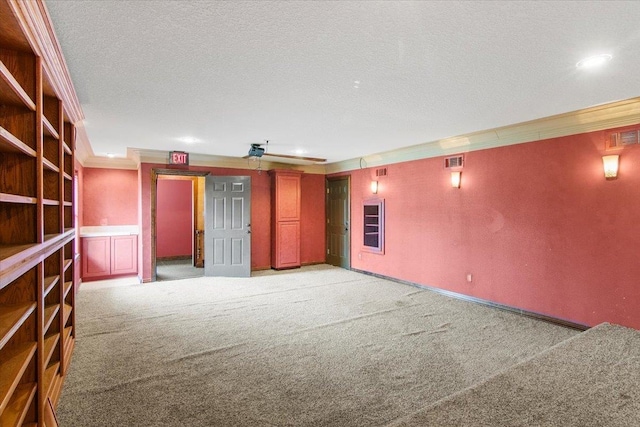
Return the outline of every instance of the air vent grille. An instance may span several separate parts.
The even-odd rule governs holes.
[[[382,177],[387,176],[387,172],[388,172],[386,167],[384,168],[380,168],[376,169],[376,177]]]
[[[628,130],[626,131],[618,132],[610,134],[606,144],[606,149],[614,149],[621,148],[628,145],[636,144],[640,143],[640,130]]]
[[[464,167],[463,166],[463,155],[455,155],[457,156],[452,156],[444,159],[444,165],[445,169],[458,168]]]

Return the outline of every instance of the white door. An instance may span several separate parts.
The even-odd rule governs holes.
[[[205,243],[205,276],[250,277],[251,269],[251,240],[250,227],[251,211],[250,207],[251,193],[251,178],[247,176],[226,177],[208,175],[205,179],[205,231],[204,235]]]

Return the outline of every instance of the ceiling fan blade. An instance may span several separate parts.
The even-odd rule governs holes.
[[[264,152],[263,157],[268,156],[273,157],[284,158],[301,160],[313,162],[318,162],[318,163],[327,161],[327,159],[302,156],[294,155],[281,154],[273,153],[268,153]]]

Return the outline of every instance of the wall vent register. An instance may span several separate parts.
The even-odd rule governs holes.
[[[376,177],[380,177],[387,176],[388,172],[386,167],[384,168],[380,168],[376,169]]]
[[[464,167],[463,166],[463,155],[458,155],[454,156],[448,157],[444,159],[444,165],[445,169],[460,168]]]

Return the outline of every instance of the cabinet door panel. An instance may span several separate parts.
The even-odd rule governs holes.
[[[111,275],[129,274],[133,274],[137,273],[137,236],[113,236],[111,239]]]
[[[82,277],[85,278],[97,277],[110,275],[111,254],[110,237],[91,237],[82,239]]]
[[[279,268],[300,267],[300,223],[296,221],[297,222],[282,222],[278,224],[277,235],[276,234],[277,244],[276,263],[275,267]]]
[[[298,221],[300,218],[300,191],[301,179],[299,175],[289,176],[285,175],[276,177],[276,221]]]

